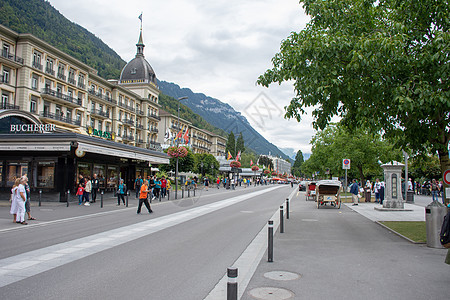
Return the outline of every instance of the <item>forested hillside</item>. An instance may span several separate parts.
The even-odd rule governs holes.
[[[126,63],[122,60],[118,54],[104,43],[97,37],[82,27],[68,20],[46,1],[42,0],[0,0],[0,23],[19,33],[30,33],[79,60],[96,69],[101,77],[108,79],[115,79],[119,78],[121,70]]]

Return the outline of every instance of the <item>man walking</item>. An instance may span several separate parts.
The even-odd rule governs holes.
[[[148,201],[148,193],[149,193],[147,181],[144,181],[140,189],[139,200],[138,208],[137,210],[137,214],[140,214],[142,205],[144,203],[149,213],[151,213],[153,212],[150,207],[150,205]]]
[[[136,198],[138,198],[140,193],[140,189],[143,183],[143,181],[140,174],[139,176],[138,174],[138,179],[137,177],[134,184],[134,188],[136,192]]]
[[[96,203],[96,198],[99,187],[99,179],[97,178],[97,174],[95,174],[93,175],[92,184],[92,192],[91,190],[92,196],[92,202]]]
[[[380,201],[380,196],[381,184],[378,177],[377,179],[376,177],[376,181],[373,187],[373,188],[375,195],[375,203],[379,203]]]
[[[358,205],[358,198],[359,190],[359,186],[356,181],[356,179],[353,179],[353,183],[350,188],[350,193],[352,194],[353,206]]]

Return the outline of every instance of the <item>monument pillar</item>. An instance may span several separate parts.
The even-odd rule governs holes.
[[[404,204],[402,195],[401,178],[402,170],[405,165],[398,162],[394,161],[380,166],[384,169],[385,191],[385,198],[383,202],[383,209],[404,209]]]

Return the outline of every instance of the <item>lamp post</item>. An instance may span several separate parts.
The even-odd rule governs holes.
[[[204,165],[203,160],[200,164],[201,168],[201,172],[202,178],[204,176],[203,173],[203,169]]]
[[[175,178],[175,199],[177,199],[178,183],[178,163],[179,159],[177,155],[176,159],[176,163]],[[178,98],[178,102],[177,117],[177,129],[181,130],[181,128],[179,119],[180,101],[189,98],[187,97],[180,97],[182,98]],[[176,145],[178,149],[179,143],[179,138],[177,138],[177,143]]]
[[[215,176],[214,173],[214,165],[215,164],[211,163],[211,175],[214,176]]]

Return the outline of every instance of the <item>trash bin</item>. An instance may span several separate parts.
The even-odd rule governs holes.
[[[406,202],[409,203],[414,203],[414,193],[415,195],[414,191],[410,190],[408,190],[407,194],[407,198]]]
[[[369,189],[364,189],[365,201],[366,202],[371,202],[371,190]]]
[[[425,207],[426,217],[426,228],[427,246],[435,248],[443,248],[440,242],[440,232],[444,218],[447,213],[447,207],[437,201],[434,201]]]

